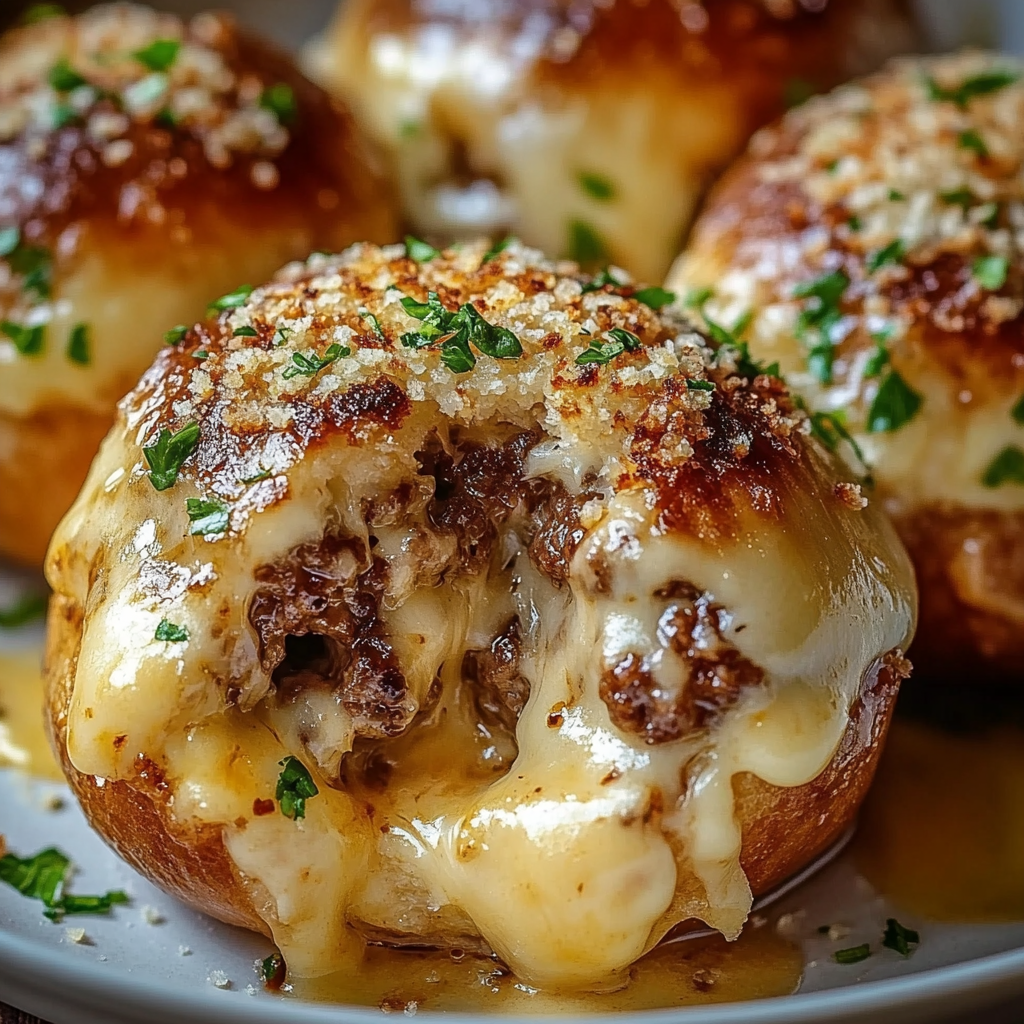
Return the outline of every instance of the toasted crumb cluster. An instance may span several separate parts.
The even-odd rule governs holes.
[[[545,433],[553,451],[572,452],[574,461],[615,481],[635,472],[672,490],[682,467],[697,461],[706,480],[716,480],[741,464],[752,472],[777,453],[799,462],[796,435],[806,430],[806,417],[792,403],[780,380],[757,372],[741,346],[720,345],[717,352],[678,311],[641,301],[652,292],[581,274],[573,263],[554,263],[515,242],[493,256],[482,241],[417,261],[403,247],[356,246],[339,256],[314,255],[306,264],[293,264],[265,287],[223,297],[221,315],[186,332],[177,347],[166,350],[124,406],[130,428],[149,446],[162,430],[178,431],[192,422],[202,426],[195,458],[184,469],[225,499],[239,499],[252,484],[269,500],[274,480],[314,445],[332,435],[364,447],[392,434],[419,408],[427,407],[466,429],[485,422],[507,422]],[[464,316],[477,327],[467,346],[473,366],[451,357]],[[509,349],[493,356],[495,336]],[[666,505],[683,499],[666,493]]]
[[[234,58],[237,37],[231,22],[223,16],[205,13],[187,22],[175,16],[128,4],[100,5],[77,17],[55,17],[8,35],[0,45],[0,144],[23,136],[29,149],[42,158],[58,130],[70,124],[80,124],[96,145],[101,162],[116,167],[129,159],[134,147],[128,136],[133,125],[158,125],[189,133],[201,141],[206,157],[214,167],[227,167],[237,155],[258,156],[269,162],[253,174],[269,183],[273,177],[273,159],[287,147],[294,100],[240,66]]]

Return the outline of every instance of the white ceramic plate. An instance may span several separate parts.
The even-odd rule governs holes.
[[[62,785],[31,780],[12,770],[0,770],[0,831],[11,849],[25,854],[55,844],[74,857],[76,892],[95,892],[123,886],[133,901],[107,918],[76,918],[71,926],[86,928],[87,942],[73,942],[65,927],[43,919],[39,905],[0,885],[0,999],[58,1024],[328,1024],[381,1020],[380,1010],[310,1004],[264,991],[257,981],[252,964],[271,950],[265,939],[215,923],[167,897],[118,860],[94,834]],[[842,920],[854,926],[844,945],[877,940],[887,917],[896,914],[858,874],[849,855],[844,855],[772,907],[765,927],[773,927],[781,915],[792,914],[805,956],[804,978],[798,995],[756,1002],[618,1015],[619,1024],[635,1021],[698,1024],[848,1024],[855,1022],[910,1024],[958,1019],[989,1024],[1024,1024],[1024,922],[1010,925],[939,925],[899,915],[903,923],[920,929],[923,940],[908,960],[886,949],[856,966],[840,966],[830,959],[836,945],[816,931],[819,923]],[[935,43],[946,48],[966,39],[1024,50],[1024,6],[1018,1],[915,0],[931,21]],[[294,46],[326,21],[334,0],[235,0],[217,6],[233,7],[244,20]],[[0,650],[38,641],[38,631],[0,632]],[[162,4],[188,11],[208,6],[205,0]],[[0,569],[0,598],[13,580]],[[419,1019],[440,1021],[442,1015],[420,1012]],[[230,981],[229,988],[215,988],[210,978]],[[63,799],[63,809],[52,810],[54,795]]]

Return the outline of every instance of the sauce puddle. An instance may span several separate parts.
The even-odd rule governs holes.
[[[42,652],[37,648],[11,653],[0,654],[0,767],[13,767],[21,769],[32,775],[54,781],[63,781],[63,776],[52,753],[43,723],[43,687],[41,670]]]

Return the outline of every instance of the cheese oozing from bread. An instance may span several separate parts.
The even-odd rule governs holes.
[[[65,715],[68,756],[78,773],[140,785],[140,767],[155,765],[169,793],[168,828],[177,836],[214,826],[255,911],[298,975],[326,974],[348,962],[366,939],[494,952],[529,983],[570,989],[603,986],[679,923],[698,919],[734,938],[748,915],[753,891],[740,861],[750,820],[739,819],[733,781],[749,775],[784,790],[811,782],[831,763],[871,676],[909,640],[915,615],[912,572],[891,528],[816,440],[778,379],[740,371],[740,352],[713,348],[675,311],[647,306],[629,285],[602,285],[515,243],[494,257],[474,243],[417,263],[401,248],[360,247],[293,267],[162,354],[131,396],[52,546],[47,573],[62,599],[84,611]],[[173,485],[157,492],[142,450],[195,422],[200,432]],[[298,757],[320,789],[294,821],[273,804],[282,760]]]

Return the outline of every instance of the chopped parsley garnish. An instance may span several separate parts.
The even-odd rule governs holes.
[[[14,629],[45,617],[48,604],[48,595],[40,593],[31,593],[20,596],[13,604],[0,609],[0,629]]]
[[[282,767],[276,790],[276,798],[279,802],[281,812],[285,817],[295,820],[305,817],[305,801],[318,795],[319,791],[310,773],[298,758],[288,756],[278,764]]]
[[[219,535],[227,531],[230,519],[230,508],[226,503],[216,498],[205,499],[189,498],[186,502],[186,509],[191,525],[189,533],[194,536]]]
[[[984,227],[993,228],[997,226],[999,218],[999,204],[994,202],[990,202],[979,207],[980,222]]]
[[[869,272],[874,273],[886,265],[902,263],[905,255],[905,245],[902,239],[897,238],[886,246],[869,254],[866,263]]]
[[[714,382],[706,380],[697,380],[690,378],[686,378],[686,384],[687,390],[707,392],[715,390],[715,386]]]
[[[83,76],[73,69],[67,57],[60,59],[51,69],[48,75],[48,82],[56,91],[64,93],[72,91],[88,83]]]
[[[753,319],[753,310],[748,309],[737,319],[732,328],[732,334],[738,338],[744,334],[750,325]]]
[[[168,108],[164,108],[158,111],[154,117],[154,123],[159,126],[171,130],[175,129],[179,123],[179,118],[173,111]]]
[[[783,91],[783,100],[787,109],[791,109],[803,104],[817,92],[815,85],[808,80],[798,77],[793,77],[786,82]]]
[[[258,975],[268,989],[280,990],[286,978],[286,964],[284,958],[278,951],[258,962]]]
[[[600,235],[590,224],[582,220],[574,219],[568,225],[568,257],[581,265],[589,265],[606,261],[608,257],[607,247]]]
[[[689,309],[702,309],[706,302],[713,297],[714,293],[713,289],[709,287],[703,287],[699,288],[691,288],[687,293],[684,299],[684,306]]]
[[[91,357],[91,350],[88,325],[84,323],[77,323],[72,328],[70,332],[66,352],[67,358],[78,365],[89,365]]]
[[[1024,485],[1024,450],[1016,446],[1011,445],[1004,448],[992,461],[986,469],[982,477],[982,482],[985,487],[992,489],[998,488],[1006,484],[1017,484]]]
[[[1024,426],[1024,395],[1014,404],[1010,414],[1013,420],[1020,426]]]
[[[582,286],[582,293],[585,294],[597,291],[607,286],[618,288],[622,286],[623,282],[620,282],[611,271],[611,268],[605,267],[600,271],[588,282]]]
[[[12,253],[18,247],[20,240],[20,230],[16,227],[7,227],[0,230],[0,258],[5,257]]]
[[[833,954],[833,958],[837,963],[845,965],[851,965],[859,963],[865,960],[871,956],[870,944],[866,943],[861,944],[861,945],[837,951]]]
[[[894,188],[890,188],[888,192],[888,200],[894,202],[900,202],[905,201],[906,197],[904,193]]]
[[[841,412],[828,413],[824,412],[816,412],[809,415],[812,436],[816,438],[831,452],[837,452],[842,441],[848,444],[867,474],[862,482],[871,484],[872,480],[863,450],[847,429]]]
[[[180,344],[188,332],[189,328],[185,325],[177,325],[165,333],[164,340],[167,345],[174,346]]]
[[[373,335],[383,342],[386,338],[377,317],[364,308],[361,308],[358,312],[359,317],[370,324]]]
[[[53,109],[52,116],[52,126],[55,130],[59,130],[79,120],[80,116],[78,111],[68,103],[56,103]]]
[[[67,12],[61,5],[55,4],[42,3],[33,5],[26,10],[21,18],[21,23],[27,25],[36,24],[40,22],[58,17],[66,16]]]
[[[965,188],[960,188],[955,190],[945,192],[940,194],[942,201],[949,205],[958,205],[965,208],[971,206],[975,198],[971,191]]]
[[[306,354],[298,352],[292,354],[292,364],[285,369],[283,375],[286,380],[302,375],[311,377],[317,374],[338,359],[351,355],[351,349],[338,343],[332,343],[326,350],[322,357],[316,355],[316,353]]]
[[[995,92],[1018,81],[1019,73],[1009,70],[995,70],[983,72],[965,79],[958,87],[950,89],[942,86],[929,75],[925,81],[929,96],[932,100],[952,102],[964,109],[973,98]]]
[[[51,275],[52,269],[50,253],[44,248],[25,244],[16,228],[5,232],[5,251],[0,252],[0,256],[5,257],[14,273],[23,276],[22,289],[27,292],[33,292],[41,299],[49,298],[51,288]]]
[[[165,94],[170,86],[167,76],[162,73],[152,73],[127,87],[124,91],[124,99],[131,106],[140,108],[149,107],[158,102]]]
[[[887,921],[883,939],[883,946],[894,950],[905,957],[909,956],[911,951],[911,945],[920,943],[920,937],[917,931],[904,927],[896,919],[890,918]]]
[[[517,241],[516,237],[510,235],[501,240],[485,253],[481,261],[481,265],[485,264],[507,249],[512,244]]]
[[[635,292],[632,297],[657,312],[665,306],[673,303],[676,299],[675,293],[660,287],[649,287]]]
[[[275,347],[280,347],[287,343],[288,339],[295,333],[294,329],[287,327],[281,326],[277,328],[274,339],[274,343]]]
[[[232,333],[232,337],[258,337],[258,331],[250,325],[244,325],[235,329]]]
[[[241,479],[242,484],[250,485],[268,479],[273,475],[272,470],[268,469],[261,469],[257,474]]]
[[[913,419],[920,409],[923,400],[920,394],[913,390],[895,369],[890,369],[880,385],[869,411],[867,424],[869,432],[876,433],[897,431]]]
[[[405,241],[406,251],[408,257],[419,263],[428,262],[436,258],[441,255],[440,251],[428,243],[409,235],[405,235]]]
[[[207,350],[199,349],[192,352],[192,357],[199,361],[204,361],[208,359],[210,354]]]
[[[253,286],[247,285],[241,285],[233,291],[213,301],[208,308],[210,312],[221,312],[231,310],[243,305],[248,299],[254,290]]]
[[[855,232],[862,230],[862,222],[859,216],[855,215],[851,215],[847,221],[847,225],[850,230]]]
[[[155,632],[155,639],[158,641],[170,642],[175,643],[184,642],[189,639],[189,633],[186,627],[181,626],[171,623],[165,617],[158,625]]]
[[[0,858],[0,880],[13,887],[26,897],[40,900],[44,906],[44,916],[55,922],[68,914],[106,914],[115,905],[129,903],[127,894],[120,890],[111,891],[101,896],[77,896],[66,894],[65,889],[70,867],[69,858],[53,847],[42,850],[32,857],[22,859],[10,853]]]
[[[831,333],[841,320],[840,301],[851,281],[843,270],[836,270],[797,285],[793,291],[794,298],[806,300],[797,320],[796,332],[809,346],[808,369],[823,384],[831,384],[834,350]]]
[[[165,72],[172,66],[178,55],[181,45],[180,39],[157,39],[143,49],[133,52],[132,57],[153,72]]]
[[[517,358],[522,355],[522,347],[517,337],[509,330],[490,324],[471,303],[464,304],[455,312],[448,310],[441,302],[436,292],[431,291],[425,304],[405,295],[400,301],[404,309],[411,317],[421,321],[422,325],[418,332],[404,333],[400,340],[404,347],[417,349],[426,347],[443,338],[440,351],[442,363],[455,373],[469,372],[476,365],[476,358],[470,347],[471,342],[482,354],[501,359]]]
[[[172,433],[166,429],[161,429],[157,440],[153,445],[143,448],[143,452],[150,469],[150,478],[155,490],[162,491],[175,485],[182,464],[193,452],[199,443],[200,431],[198,423],[190,422],[183,427],[178,432]]]
[[[988,148],[981,136],[975,129],[969,129],[960,133],[958,137],[958,146],[963,149],[974,151],[981,158],[987,158],[988,154]]]
[[[282,124],[290,124],[296,120],[298,109],[294,91],[290,86],[284,83],[277,83],[264,90],[260,99],[260,106],[273,112]]]
[[[582,190],[591,198],[599,202],[608,202],[614,199],[616,195],[616,189],[612,181],[606,177],[592,172],[580,172],[576,178]]]
[[[705,315],[704,320],[709,334],[713,342],[721,349],[727,349],[735,352],[736,372],[742,376],[752,380],[758,376],[763,375],[774,377],[781,379],[779,362],[775,362],[766,367],[754,360],[750,355],[748,343],[740,341],[728,330]]]
[[[876,349],[865,364],[863,372],[863,376],[868,379],[878,377],[888,364],[890,359],[887,345],[888,335],[871,335],[876,345]]]
[[[38,325],[31,327],[27,327],[8,321],[1,321],[0,326],[0,334],[4,335],[10,339],[19,353],[23,355],[39,355],[43,352],[45,337],[45,325]]]
[[[975,259],[972,265],[972,276],[985,290],[998,291],[1006,282],[1008,269],[1008,260],[1003,256],[990,255]]]
[[[575,362],[578,365],[596,364],[605,365],[626,351],[637,351],[641,346],[641,341],[636,335],[629,331],[621,328],[612,328],[605,333],[606,341],[591,340],[587,349],[576,357]]]

